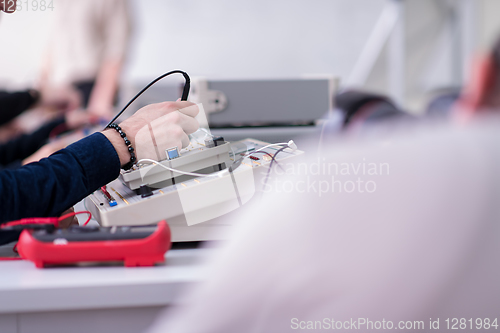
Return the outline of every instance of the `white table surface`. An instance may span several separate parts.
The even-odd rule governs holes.
[[[218,251],[214,248],[199,248],[197,249],[179,249],[167,251],[165,264],[153,267],[94,266],[86,267],[56,267],[40,269],[35,267],[34,263],[27,261],[0,261],[0,314],[45,311],[53,311],[83,309],[96,309],[126,307],[161,306],[181,301],[178,297],[185,287],[203,281],[207,275],[207,265],[204,263]]]

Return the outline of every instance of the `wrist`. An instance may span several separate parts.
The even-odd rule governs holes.
[[[114,123],[108,125],[108,128],[118,134],[114,136],[115,140],[119,137],[123,144],[121,145],[120,152],[121,153],[120,157],[121,165],[123,169],[128,170],[134,165],[137,160],[135,150],[132,145],[131,141],[128,138],[126,132],[118,125]],[[129,160],[124,165],[123,161],[123,157],[127,155],[123,149],[125,149],[128,153]]]
[[[128,163],[129,163],[130,159],[130,154],[128,150],[128,147],[126,146],[124,141],[120,134],[113,129],[108,128],[101,133],[106,136],[106,138],[110,141],[118,155],[120,162],[120,166],[122,167]]]

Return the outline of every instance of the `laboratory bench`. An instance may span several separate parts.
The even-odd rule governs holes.
[[[175,246],[167,252],[165,263],[151,267],[125,267],[121,264],[102,265],[53,267],[39,269],[30,261],[0,261],[0,333],[52,333],[56,332],[87,333],[113,332],[128,333],[143,332],[165,307],[183,302],[183,295],[187,287],[193,286],[205,280],[208,274],[207,262],[217,251],[217,246]],[[7,247],[0,248],[0,254],[6,251]]]

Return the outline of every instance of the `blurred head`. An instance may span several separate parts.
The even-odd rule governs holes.
[[[17,0],[6,0],[4,1],[0,1],[0,11],[3,11],[7,13],[11,13],[15,12],[17,3]]]
[[[471,74],[470,79],[463,92],[459,102],[463,112],[467,114],[474,114],[481,110],[500,109],[500,37],[490,52],[485,55],[477,57],[474,62]]]

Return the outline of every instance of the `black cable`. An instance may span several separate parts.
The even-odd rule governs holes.
[[[140,96],[153,85],[160,80],[169,75],[178,73],[183,75],[185,79],[185,83],[181,99],[182,101],[186,101],[188,97],[190,88],[190,79],[189,75],[185,72],[180,70],[174,70],[160,76],[151,82],[132,98],[122,110],[106,125],[105,129],[114,122],[115,122],[122,113]]]
[[[245,154],[245,155],[237,159],[229,166],[228,171],[231,173],[242,164],[243,160],[247,157],[251,155],[256,153],[260,153],[265,154],[271,157],[271,164],[272,164],[274,160],[280,168],[283,170],[283,169],[279,164],[277,160],[275,160],[275,157],[277,153],[275,155],[271,155],[270,153],[263,151],[252,151]],[[289,147],[287,146],[283,147],[285,148]]]
[[[255,153],[261,153],[266,155],[270,157],[271,159],[271,164],[274,161],[276,164],[277,165],[284,171],[282,167],[280,166],[278,162],[275,158],[275,155],[271,155],[270,153],[263,151],[251,151],[253,152],[249,152],[249,153],[243,157],[246,157]]]
[[[289,148],[289,146],[287,145],[281,148],[273,155],[273,159],[271,161],[268,171],[266,175],[266,177],[263,184],[263,188],[266,185],[271,171],[272,170],[273,162],[275,162],[275,160],[277,164],[276,158],[276,157],[279,153],[283,151],[287,148]]]

